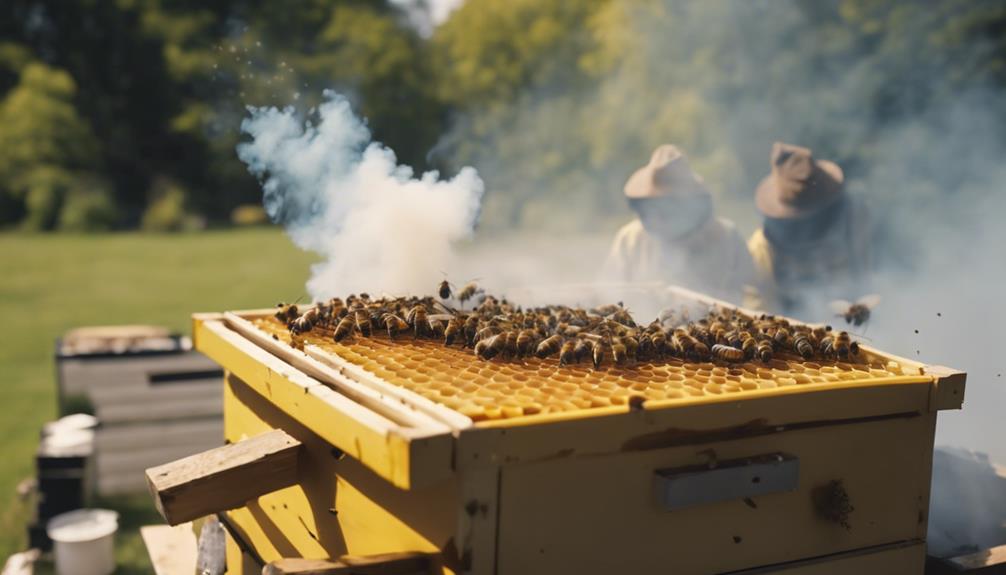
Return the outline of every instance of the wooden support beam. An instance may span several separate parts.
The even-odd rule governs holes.
[[[431,562],[431,555],[424,553],[404,552],[365,556],[344,556],[336,561],[296,558],[283,558],[267,564],[263,570],[263,575],[424,575],[430,574]]]
[[[210,450],[146,470],[147,483],[157,508],[168,524],[175,525],[211,514],[243,506],[247,501],[296,483],[298,454],[301,443],[281,430],[274,430],[252,438]]]

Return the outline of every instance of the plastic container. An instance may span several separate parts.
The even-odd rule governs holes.
[[[55,566],[57,575],[109,575],[115,571],[114,546],[114,536],[118,528],[118,514],[114,511],[99,509],[80,509],[55,516],[48,522],[47,533],[54,543]]]

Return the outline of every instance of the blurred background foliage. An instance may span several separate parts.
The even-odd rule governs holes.
[[[603,228],[626,215],[619,191],[626,178],[663,141],[681,144],[716,193],[726,214],[744,223],[753,218],[749,195],[766,171],[770,142],[782,139],[807,145],[842,164],[851,180],[894,182],[905,174],[890,170],[880,179],[873,167],[886,157],[896,128],[899,147],[939,136],[930,130],[905,136],[909,120],[964,100],[998,93],[1006,81],[1006,3],[990,0],[936,0],[922,4],[905,0],[772,0],[690,2],[673,0],[468,0],[430,32],[409,20],[417,3],[358,0],[305,0],[301,2],[156,0],[5,0],[0,11],[0,226],[32,230],[100,230],[134,228],[164,231],[261,221],[259,187],[233,153],[246,105],[293,105],[307,112],[327,87],[346,93],[380,140],[395,150],[403,164],[452,173],[464,164],[475,165],[489,185],[481,226],[487,230],[550,225],[572,229],[587,221]],[[965,164],[927,175],[933,193],[957,187],[970,175]],[[986,97],[981,104],[1004,118],[1004,103]]]

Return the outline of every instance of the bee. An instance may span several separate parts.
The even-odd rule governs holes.
[[[746,359],[752,359],[757,355],[758,347],[758,341],[748,332],[742,332],[741,337],[742,339],[741,344],[741,348],[745,355]]]
[[[459,335],[463,333],[463,321],[461,317],[455,315],[450,318],[444,330],[444,344],[448,346],[452,345]]]
[[[650,335],[650,339],[652,344],[653,354],[660,357],[666,354],[667,350],[667,338],[666,333],[661,330],[659,330]]]
[[[302,315],[293,320],[290,325],[290,330],[292,333],[299,334],[306,333],[312,329],[319,318],[319,312],[317,307],[310,309]]]
[[[613,361],[616,365],[620,365],[624,364],[627,358],[627,348],[620,338],[614,338],[611,344],[612,355]]]
[[[635,328],[637,326],[629,312],[622,308],[618,308],[620,309],[613,314],[611,314],[610,319],[624,326]]]
[[[872,311],[880,302],[880,296],[876,294],[871,294],[862,297],[854,303],[843,300],[836,300],[830,303],[830,307],[837,317],[842,317],[848,324],[852,324],[858,327],[869,321]]]
[[[603,343],[599,340],[592,343],[591,352],[592,362],[595,369],[599,369],[603,361],[605,353],[605,348]]]
[[[413,329],[414,338],[417,338],[423,335],[429,328],[429,324],[426,307],[422,304],[417,304],[410,309],[406,318],[406,321],[410,324]]]
[[[503,350],[505,343],[505,334],[497,334],[480,341],[475,345],[475,352],[477,356],[484,360],[488,360],[496,356]]]
[[[785,327],[779,326],[775,331],[773,335],[773,340],[778,347],[786,347],[790,341],[791,337],[789,330]]]
[[[811,341],[810,337],[807,333],[801,332],[794,337],[793,341],[794,349],[805,359],[811,359],[814,354],[814,346]]]
[[[291,304],[287,305],[280,302],[277,306],[278,308],[275,317],[285,324],[288,324],[300,315],[298,309],[297,304]]]
[[[516,345],[517,350],[516,355],[519,357],[523,357],[530,354],[535,343],[535,334],[533,330],[527,329],[523,329],[517,334]]]
[[[562,345],[559,354],[559,361],[560,365],[565,365],[577,362],[576,348],[577,342],[574,340],[567,340]]]
[[[504,347],[503,352],[506,357],[516,357],[518,352],[516,341],[519,333],[515,330],[509,330],[503,333],[504,337]]]
[[[357,330],[363,335],[367,337],[371,336],[371,319],[370,314],[362,307],[355,310],[353,315]]]
[[[620,301],[618,305],[614,304],[609,304],[596,307],[591,310],[593,314],[604,317],[610,316],[621,310],[622,306]]]
[[[445,300],[450,298],[452,293],[450,284],[446,279],[439,283],[438,294],[440,298]]]
[[[725,345],[719,344],[714,344],[711,349],[712,356],[723,361],[732,362],[740,362],[744,360],[745,355],[743,351],[739,349]]]
[[[346,314],[338,323],[333,335],[334,342],[339,342],[352,333],[356,324],[355,317]]]
[[[826,341],[825,345],[828,349],[827,354],[836,356],[840,359],[845,360],[849,359],[850,355],[858,355],[859,347],[857,342],[852,341],[850,335],[844,330],[834,334]]]
[[[627,336],[622,338],[622,343],[626,349],[626,357],[631,362],[635,362],[638,356],[639,342],[637,338],[633,336]]]
[[[478,332],[480,323],[479,318],[475,315],[469,315],[464,323],[464,333],[467,346],[472,347],[475,343],[475,339]]]
[[[483,292],[482,291],[475,282],[470,282],[462,288],[462,289],[457,295],[458,300],[462,303],[464,303],[471,299],[479,293]]]
[[[774,349],[771,340],[767,339],[758,340],[755,355],[755,356],[763,362],[767,363],[772,360],[774,353]]]
[[[536,357],[543,359],[555,354],[559,351],[563,340],[561,336],[557,335],[553,335],[539,343],[535,351]]]
[[[391,313],[386,313],[383,317],[383,322],[388,332],[389,339],[394,339],[395,335],[410,328],[409,324],[398,315]]]
[[[428,329],[431,336],[435,338],[439,338],[444,337],[446,329],[444,322],[440,318],[428,317]]]
[[[584,338],[579,338],[575,343],[573,352],[575,357],[575,361],[578,362],[582,361],[590,357],[591,351],[591,344],[589,340]]]

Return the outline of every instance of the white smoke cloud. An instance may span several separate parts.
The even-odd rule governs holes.
[[[316,112],[317,125],[301,117],[293,108],[249,107],[250,116],[243,121],[240,129],[252,139],[238,146],[238,155],[263,185],[265,209],[273,220],[283,224],[298,247],[318,253],[325,259],[314,266],[306,290],[315,300],[362,291],[382,293],[428,293],[451,267],[453,259],[452,244],[470,236],[477,217],[484,186],[475,169],[465,167],[452,179],[442,180],[436,171],[416,177],[411,167],[398,165],[393,151],[372,139],[364,122],[353,114],[347,99],[331,91],[325,91],[325,101]]]

